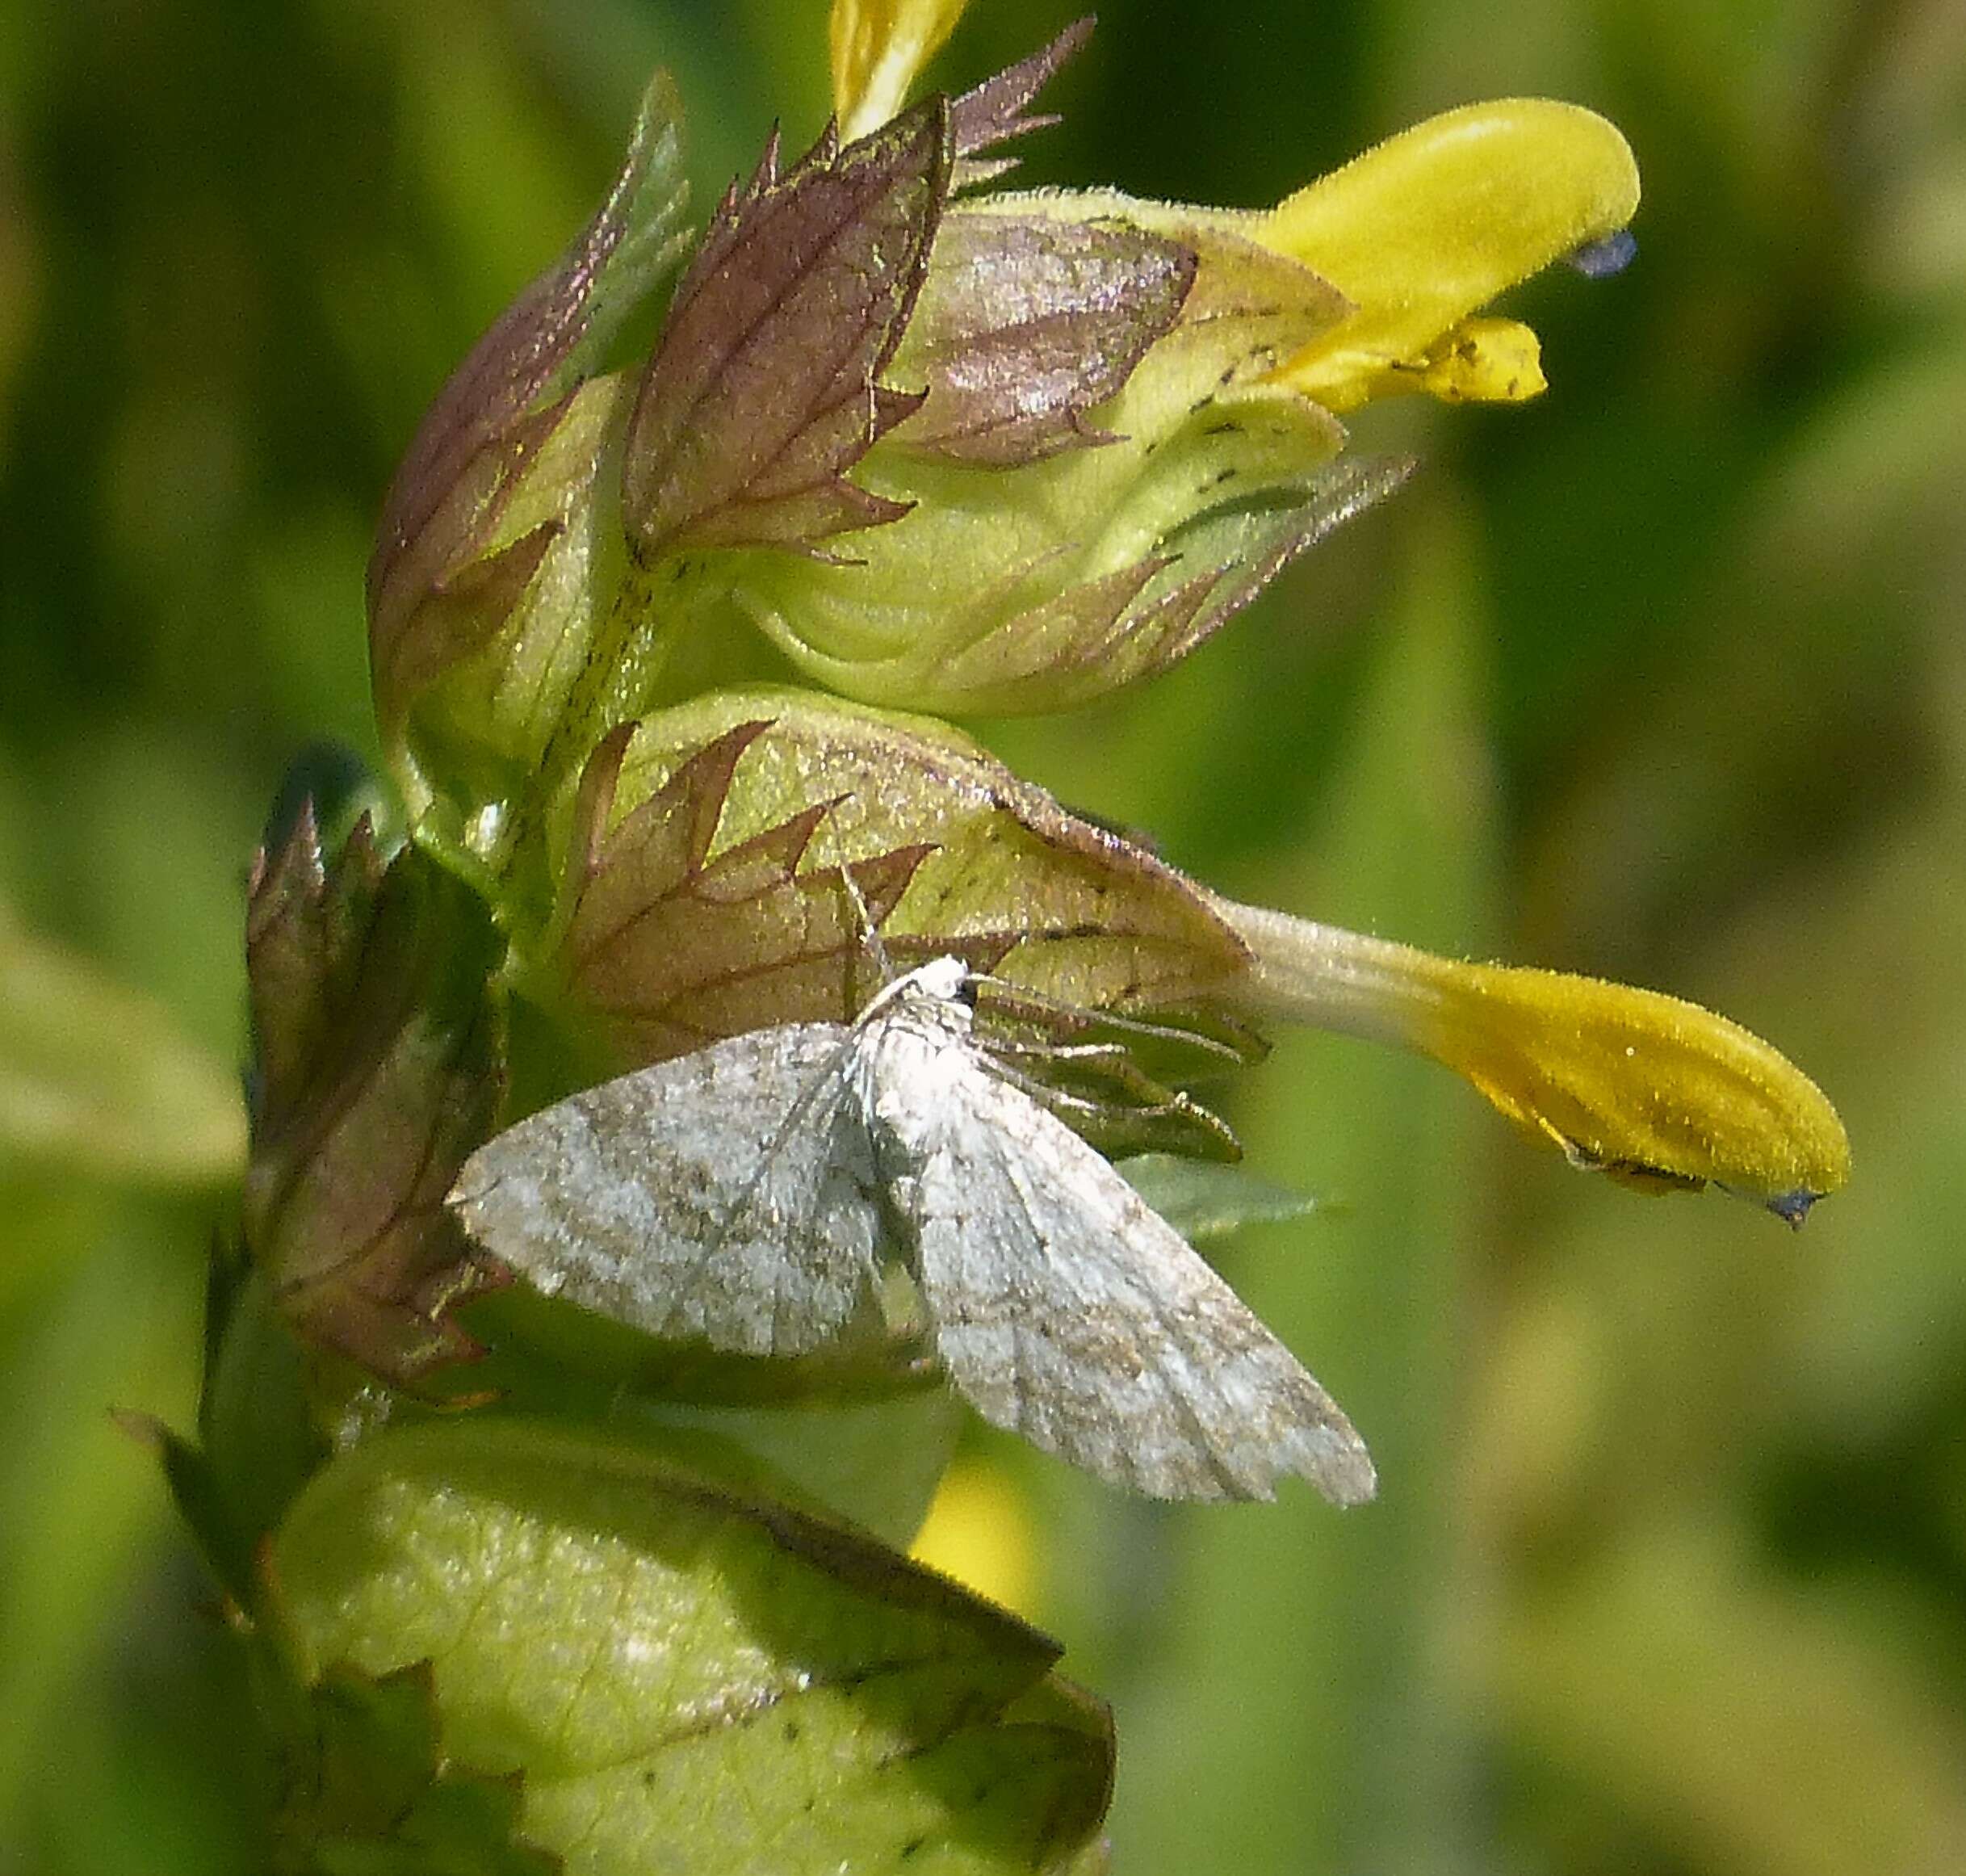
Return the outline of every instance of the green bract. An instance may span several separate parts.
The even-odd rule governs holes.
[[[1103,1707],[1050,1673],[1058,1647],[1019,1622],[833,1521],[708,1480],[652,1447],[506,1420],[443,1425],[375,1437],[320,1473],[288,1515],[270,1563],[291,1668],[344,1718],[337,1733],[374,1761],[393,1686],[399,1733],[440,1736],[441,1750],[394,1755],[390,1806],[353,1778],[287,1815],[321,1869],[337,1868],[333,1847],[418,1833],[459,1868],[466,1848],[499,1840],[494,1794],[522,1792],[524,1839],[582,1871],[772,1869],[790,1876],[888,1866],[956,1873],[1077,1866],[1110,1784],[1111,1734]]]

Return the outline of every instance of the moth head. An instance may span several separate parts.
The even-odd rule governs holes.
[[[933,959],[908,974],[910,978],[925,994],[943,1001],[960,1001],[973,1008],[976,1001],[975,974],[965,959],[950,954]]]

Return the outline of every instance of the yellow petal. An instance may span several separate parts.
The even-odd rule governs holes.
[[[1546,387],[1536,336],[1528,327],[1511,320],[1479,317],[1465,320],[1453,328],[1419,361],[1420,388],[1442,401],[1521,402],[1539,395]]]
[[[1271,1011],[1415,1048],[1460,1072],[1529,1135],[1561,1149],[1576,1164],[1650,1190],[1713,1183],[1754,1199],[1796,1224],[1815,1200],[1847,1182],[1849,1142],[1833,1107],[1813,1083],[1774,1048],[1734,1023],[1691,1003],[1646,990],[1549,971],[1453,962],[1398,945],[1218,900],[1212,902],[1256,955],[1247,999]]]
[[[923,68],[946,40],[963,12],[966,0],[833,0],[829,36],[833,99],[843,136],[850,141],[868,133],[896,115]]]
[[[1508,372],[1442,373],[1440,346],[1469,316],[1499,293],[1570,251],[1624,227],[1638,206],[1636,163],[1624,138],[1609,122],[1581,107],[1545,99],[1509,99],[1452,110],[1389,140],[1287,199],[1260,223],[1257,238],[1312,267],[1344,292],[1357,309],[1348,319],[1291,359],[1277,376],[1338,412],[1392,390],[1423,388],[1464,398],[1507,392]]]

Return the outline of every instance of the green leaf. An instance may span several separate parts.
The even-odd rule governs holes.
[[[506,1412],[600,1423],[624,1431],[648,1427],[691,1467],[740,1488],[797,1496],[900,1549],[918,1533],[963,1429],[964,1412],[920,1337],[852,1339],[796,1359],[725,1355],[701,1345],[668,1344],[562,1299],[542,1296],[522,1282],[472,1305],[469,1321],[488,1349],[470,1378]]]
[[[236,1177],[245,1162],[244,1109],[233,1075],[182,1035],[166,1009],[149,997],[113,981],[82,959],[15,928],[0,913],[0,1152],[89,1176],[167,1186],[212,1184]]]
[[[522,1834],[591,1876],[698,1870],[996,1872],[1055,1867],[1085,1854],[1105,1803],[1113,1745],[1104,1710],[1049,1675],[1058,1647],[1013,1618],[843,1527],[711,1485],[646,1452],[508,1420],[442,1423],[379,1434],[333,1462],[297,1503],[274,1549],[273,1573],[307,1678],[342,1664],[374,1680],[428,1662],[444,1762],[522,1780]]]
[[[898,1549],[909,1545],[918,1533],[962,1431],[966,1409],[938,1375],[889,1399],[832,1400],[824,1395],[823,1382],[784,1406],[757,1408],[646,1400],[637,1404],[653,1425],[698,1429],[729,1442],[769,1467],[770,1478],[785,1480],[821,1506]]]
[[[162,1435],[161,1456],[176,1503],[226,1592],[241,1609],[253,1606],[258,1547],[327,1453],[325,1437],[316,1425],[308,1383],[308,1357],[274,1298],[266,1274],[224,1247],[214,1250],[207,1285],[204,1359],[195,1447],[170,1433]]]

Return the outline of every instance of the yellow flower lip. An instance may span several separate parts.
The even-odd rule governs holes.
[[[1792,1225],[1800,1225],[1815,1202],[1848,1181],[1849,1141],[1834,1108],[1813,1082],[1771,1046],[1727,1019],[1681,999],[1624,985],[1540,969],[1454,962],[1406,946],[1268,911],[1211,900],[1256,958],[1244,995],[1253,1005],[1330,1028],[1398,1043],[1429,1056],[1461,1074],[1529,1137],[1562,1151],[1571,1163],[1647,1191],[1696,1188],[1709,1182],[1762,1205]]]
[[[1354,313],[1281,367],[1276,378],[1338,412],[1398,390],[1425,389],[1458,397],[1522,398],[1541,389],[1532,334],[1510,321],[1470,322],[1469,317],[1500,293],[1566,254],[1617,233],[1630,220],[1640,201],[1637,169],[1629,145],[1613,125],[1587,108],[1545,99],[1508,99],[1450,110],[1388,140],[1289,198],[1251,227],[1255,238],[1312,267],[1352,301]],[[1463,369],[1442,375],[1441,362],[1458,354]]]

